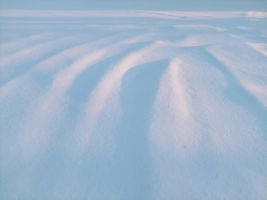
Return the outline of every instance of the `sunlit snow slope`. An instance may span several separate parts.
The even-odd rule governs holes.
[[[0,12],[0,132],[0,200],[267,200],[267,12],[201,12],[133,11],[29,11],[7,10]]]

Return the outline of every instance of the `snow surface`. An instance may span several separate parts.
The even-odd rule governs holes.
[[[212,12],[138,11],[35,11],[6,10],[0,12],[0,37],[1,43],[0,58],[0,196],[2,200],[176,200],[267,200],[267,17],[267,12],[245,11]]]

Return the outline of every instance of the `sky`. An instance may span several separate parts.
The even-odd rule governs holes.
[[[96,9],[100,10],[129,9],[141,9],[168,10],[267,10],[267,0],[0,0],[0,9],[27,9],[50,10],[52,9],[57,10],[91,10]]]

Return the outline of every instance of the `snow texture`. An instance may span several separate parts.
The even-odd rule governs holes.
[[[267,200],[267,16],[267,12],[247,11],[216,11],[208,12],[200,11],[188,12],[135,10],[137,11],[59,11],[1,10],[0,15],[0,148],[0,199],[5,200],[202,200]]]

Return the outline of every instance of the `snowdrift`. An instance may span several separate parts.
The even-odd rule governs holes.
[[[0,12],[1,39],[0,59],[0,195],[2,200],[29,199],[48,200],[120,200],[175,200],[220,200],[263,200],[267,198],[267,26],[267,13],[254,11],[246,12],[195,12],[141,11],[35,11],[7,10]]]

